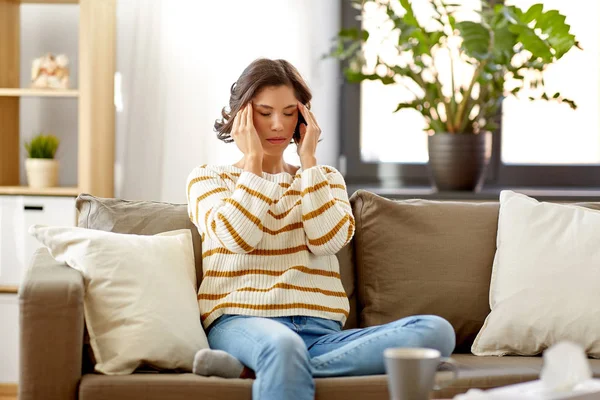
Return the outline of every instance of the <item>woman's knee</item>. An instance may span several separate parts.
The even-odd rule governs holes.
[[[427,334],[423,336],[425,342],[424,346],[434,348],[440,351],[444,357],[450,356],[454,350],[456,342],[455,332],[453,326],[444,318],[434,315],[425,315],[419,316],[422,325],[427,328]]]
[[[308,351],[304,342],[300,337],[300,336],[291,331],[283,335],[272,334],[264,337],[263,340],[259,356],[259,360],[268,361],[276,364],[278,359],[288,363],[293,361],[300,362],[300,364],[309,364],[309,356]]]

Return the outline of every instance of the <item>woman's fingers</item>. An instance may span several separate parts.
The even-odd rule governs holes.
[[[321,130],[318,124],[314,115],[304,104],[300,103],[302,112],[302,114],[307,122],[309,126],[314,126],[319,132],[319,134]]]
[[[242,112],[240,116],[240,131],[244,131],[247,126],[247,120],[246,122],[248,110],[248,106],[246,104],[242,110]]]
[[[302,116],[308,125],[308,123],[310,123],[309,119],[307,117],[305,107],[299,100],[298,103],[298,111]]]
[[[246,127],[250,129],[253,127],[253,110],[251,102],[250,101],[247,105],[246,110],[246,116],[245,114],[246,120]]]
[[[231,133],[233,134],[237,134],[238,131],[240,126],[240,123],[241,115],[239,114],[243,113],[243,109],[242,109],[237,112],[233,122]]]

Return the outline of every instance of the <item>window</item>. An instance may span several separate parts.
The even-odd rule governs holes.
[[[600,65],[600,28],[598,21],[600,14],[600,5],[596,2],[590,2],[583,8],[580,3],[557,0],[543,0],[543,6],[558,10],[566,16],[573,32],[582,45],[583,51],[576,49],[568,53],[555,64],[549,67],[545,74],[545,82],[549,92],[560,91],[563,95],[576,101],[579,109],[573,110],[565,105],[508,98],[503,105],[502,162],[509,164],[600,164]],[[525,10],[538,1],[528,0],[507,0],[507,4],[516,5]]]
[[[567,105],[510,98],[503,103],[501,128],[494,136],[494,150],[487,181],[487,185],[516,186],[600,186],[600,66],[600,25],[596,23],[600,15],[600,3],[590,2],[584,7],[577,3],[558,0],[505,0],[510,4],[526,9],[534,3],[541,2],[545,8],[557,9],[564,15],[584,50],[574,49],[546,71],[544,78],[549,92],[559,91],[565,96],[576,101],[578,110],[571,110]],[[427,163],[427,140],[423,130],[424,122],[420,114],[413,110],[408,110],[392,113],[399,101],[410,99],[411,92],[400,84],[384,86],[379,82],[366,81],[359,85],[344,83],[342,90],[342,152],[345,157],[347,180],[356,183],[381,181],[394,185],[428,184]],[[393,39],[382,22],[386,17],[375,7],[365,9],[362,23],[380,43]],[[348,27],[360,24],[356,19],[357,12],[344,0],[342,9],[344,26]],[[450,70],[442,65],[449,62],[441,55],[436,60],[441,70]],[[481,3],[477,0],[463,0],[459,3],[474,7]],[[465,68],[457,79],[469,79],[471,71]],[[369,48],[365,48],[367,63],[374,53]],[[418,2],[414,1],[415,12],[419,15]]]

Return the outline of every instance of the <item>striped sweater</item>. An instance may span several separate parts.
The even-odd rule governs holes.
[[[338,262],[335,255],[354,235],[354,221],[343,177],[336,169],[328,166],[315,166],[304,171],[300,170],[293,176],[287,173],[257,175],[234,166],[214,166],[204,165],[194,169],[188,177],[187,190],[189,216],[200,232],[202,240],[203,278],[198,294],[202,322],[205,329],[222,314],[230,314],[267,317],[301,315],[337,320],[344,324],[349,314],[349,303],[341,282]]]

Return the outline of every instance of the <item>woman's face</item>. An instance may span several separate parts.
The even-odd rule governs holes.
[[[253,122],[259,136],[265,153],[271,155],[281,154],[291,142],[298,119],[298,115],[297,100],[291,87],[283,85],[266,87],[257,93],[252,100],[253,110]]]

